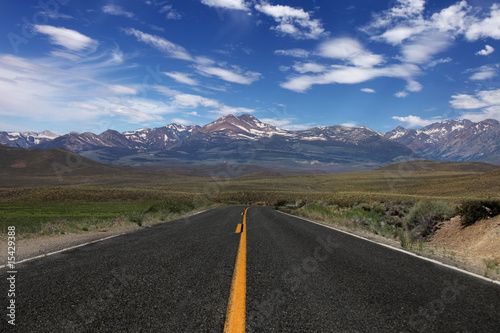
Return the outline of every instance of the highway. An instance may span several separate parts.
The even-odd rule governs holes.
[[[0,331],[37,332],[223,332],[229,317],[234,316],[235,326],[229,331],[236,332],[242,327],[246,332],[498,332],[500,327],[500,285],[492,283],[341,232],[286,215],[267,207],[230,206],[217,208],[189,217],[143,229],[117,237],[16,265],[16,327],[9,326],[7,314],[8,268],[0,269],[0,288],[3,309]]]

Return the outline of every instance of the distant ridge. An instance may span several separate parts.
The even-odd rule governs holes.
[[[385,134],[386,138],[402,144],[408,147],[418,155],[424,158],[433,160],[450,161],[478,161],[490,163],[500,164],[500,124],[497,120],[489,119],[478,122],[473,122],[466,119],[461,119],[457,120],[446,120],[434,123],[419,129],[406,129],[400,126],[393,130]]]
[[[438,171],[459,172],[470,172],[474,173],[487,172],[500,169],[500,165],[497,165],[479,162],[442,162],[426,160],[410,160],[412,161],[400,162],[388,165],[378,169],[378,170],[397,171],[403,171],[407,172],[416,171],[425,171],[434,172]]]
[[[349,127],[339,125],[314,127],[306,130],[288,131],[263,122],[248,113],[239,116],[227,115],[203,126],[171,124],[156,128],[145,128],[121,133],[110,129],[99,134],[73,132],[59,136],[47,131],[40,133],[0,132],[0,144],[45,149],[64,148],[101,163],[132,166],[163,165],[210,166],[222,164],[243,164],[278,170],[290,170],[297,173],[325,173],[372,169],[410,158],[444,161],[476,161],[500,164],[500,122],[490,119],[475,123],[469,120],[445,120],[417,129],[406,129],[400,126],[384,135],[365,126]]]
[[[119,171],[125,170],[124,167],[114,166],[104,164],[88,159],[70,151],[60,148],[47,150],[37,149],[27,149],[0,145],[0,154],[2,157],[0,160],[0,172],[4,174],[8,173],[36,175],[55,175],[58,169],[65,167],[72,170],[72,175],[89,175],[115,173]]]

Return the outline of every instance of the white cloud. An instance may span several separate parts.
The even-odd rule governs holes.
[[[192,122],[188,120],[180,118],[173,118],[171,121],[174,123],[182,125],[191,125]]]
[[[356,122],[348,122],[340,124],[341,126],[348,127],[356,127],[358,123]]]
[[[170,5],[165,5],[160,9],[160,13],[164,13],[165,14],[165,18],[171,20],[180,20],[182,17],[182,15]]]
[[[208,6],[213,7],[229,9],[234,10],[248,10],[248,7],[244,0],[201,0],[202,3]]]
[[[285,125],[282,127],[280,128],[290,131],[295,131],[306,130],[314,127],[316,125],[313,123],[308,123],[306,124],[291,124]]]
[[[252,109],[241,107],[232,107],[224,105],[219,108],[215,110],[209,111],[209,113],[218,118],[219,117],[224,116],[230,114],[236,115],[247,114],[255,113],[256,111]]]
[[[401,91],[394,94],[394,96],[398,98],[405,98],[410,94],[406,91]]]
[[[291,118],[287,119],[275,118],[265,118],[261,119],[262,122],[280,128],[283,126],[291,124],[295,119]]]
[[[218,108],[222,106],[217,100],[206,98],[198,95],[186,94],[181,93],[174,96],[172,100],[173,106],[183,108],[192,108],[203,107]]]
[[[51,43],[53,44],[62,46],[67,49],[71,51],[75,51],[79,52],[95,48],[98,43],[94,40],[74,30],[64,28],[45,25],[35,25],[34,28],[40,33],[48,35]]]
[[[323,73],[318,75],[306,75],[290,77],[287,82],[280,84],[281,87],[298,92],[303,92],[309,89],[314,85],[320,85],[337,83],[346,84],[352,84],[361,83],[379,77],[388,77],[404,79],[409,81],[415,76],[420,74],[420,70],[417,66],[410,64],[402,64],[400,65],[392,65],[382,68],[368,68],[348,66],[335,66]]]
[[[128,87],[121,85],[107,84],[106,86],[116,94],[119,95],[134,95],[138,94],[138,91],[136,89]]]
[[[449,7],[445,8],[438,13],[433,14],[428,24],[442,32],[452,32],[456,34],[458,33],[460,34],[464,33],[471,21],[471,17],[469,14],[472,8],[468,6],[466,1],[461,1]]]
[[[293,67],[295,71],[296,71],[302,74],[310,72],[315,73],[320,73],[326,71],[327,67],[323,65],[315,63],[296,63]]]
[[[104,72],[108,73],[113,70],[118,70],[112,56],[108,54],[106,59],[98,58],[99,62],[79,63],[72,65],[53,58],[29,60],[24,58],[7,55],[0,56],[0,76],[6,79],[0,81],[0,115],[21,117],[31,120],[39,120],[57,122],[72,122],[80,124],[94,124],[104,117],[115,117],[126,122],[161,121],[163,113],[169,113],[170,109],[164,103],[136,97],[138,91],[133,87],[106,82],[99,79],[100,75]]]
[[[422,15],[425,8],[425,0],[398,0],[397,5],[374,16],[373,22],[370,23],[369,26],[365,27],[365,30],[385,28],[391,28],[395,26],[404,26],[405,23],[419,21],[417,20],[422,20]]]
[[[489,90],[477,92],[475,96],[464,94],[453,95],[450,103],[453,108],[460,109],[475,109],[494,106],[500,106],[500,89],[495,90]]]
[[[103,6],[102,9],[103,12],[112,15],[119,16],[123,16],[129,18],[133,18],[135,15],[133,13],[126,11],[123,7],[116,5],[112,4],[108,4],[110,5]]]
[[[368,93],[375,93],[377,92],[373,89],[369,88],[362,88],[361,91]]]
[[[422,85],[418,82],[411,79],[409,79],[407,84],[406,89],[411,92],[417,92],[422,90]]]
[[[211,76],[215,76],[225,81],[240,84],[249,85],[258,80],[261,75],[262,74],[254,72],[248,71],[244,72],[236,66],[233,66],[233,70],[226,69],[218,67],[212,67],[198,66],[197,68],[200,73],[205,74]]]
[[[275,55],[286,56],[290,56],[300,58],[306,58],[310,56],[311,54],[311,52],[307,50],[303,49],[291,49],[289,50],[276,50],[274,51]]]
[[[500,39],[500,4],[493,4],[491,8],[490,16],[485,18],[482,20],[477,20],[469,26],[465,34],[466,38],[471,41],[479,40],[477,39],[481,38],[485,38],[489,37],[495,39]]]
[[[407,123],[407,127],[417,127],[426,126],[431,124],[435,122],[435,120],[427,120],[423,119],[418,116],[409,115],[409,116],[404,117],[394,116],[391,118],[402,122]]]
[[[205,108],[211,116],[221,116],[229,114],[255,113],[255,110],[242,107],[232,107],[224,104],[217,100],[197,95],[187,94],[161,86],[156,86],[155,89],[160,93],[168,97],[170,101],[169,105],[172,110],[176,111],[197,108]],[[198,116],[198,113],[193,114]]]
[[[426,68],[432,68],[438,65],[439,64],[448,63],[452,61],[453,60],[449,57],[445,58],[434,60],[426,64],[425,65]]]
[[[411,63],[420,64],[424,64],[430,62],[433,56],[445,50],[450,44],[449,37],[445,34],[434,32],[420,36],[417,40],[408,44],[402,45],[402,51],[403,61]]]
[[[497,70],[498,64],[497,66],[489,65],[484,65],[486,66],[482,66],[479,68],[471,70],[471,71],[476,72],[469,78],[472,80],[485,80],[490,79],[496,76],[497,76]]]
[[[288,35],[297,39],[317,39],[326,34],[321,22],[319,19],[311,19],[310,14],[306,12],[301,8],[295,8],[284,5],[272,5],[265,1],[263,1],[259,4],[255,5],[255,9],[260,12],[274,18],[278,25],[271,28],[281,34]]]
[[[372,67],[381,63],[384,61],[383,57],[365,50],[359,42],[351,38],[336,38],[338,39],[333,39],[320,44],[319,49],[319,54],[325,58],[340,59],[359,67]]]
[[[481,55],[486,56],[494,52],[495,50],[492,46],[488,45],[485,45],[485,48],[475,53],[477,55]]]
[[[179,45],[171,42],[159,36],[153,35],[137,30],[133,28],[122,29],[127,34],[136,37],[138,41],[148,44],[156,48],[164,53],[168,56],[173,58],[185,60],[190,61],[194,61],[193,57],[189,53],[186,49]]]
[[[195,81],[197,80],[191,78],[188,74],[177,72],[164,72],[162,73],[168,76],[178,82],[181,83],[194,86],[199,85],[198,81]]]
[[[265,123],[269,124],[273,126],[291,131],[305,130],[314,127],[314,124],[311,123],[307,124],[293,124],[293,122],[297,120],[294,118],[264,118],[260,120]]]
[[[494,119],[498,121],[500,121],[500,106],[493,106],[482,110],[479,112],[467,112],[463,114],[462,114],[460,118],[467,119],[476,122],[482,121],[488,119]]]
[[[71,19],[71,20],[75,19],[74,17],[66,14],[54,11],[43,11],[39,13],[41,13],[44,15],[48,16],[51,19],[64,19],[68,20]]]
[[[414,35],[418,34],[424,31],[426,28],[425,26],[421,26],[411,27],[404,26],[400,27],[396,27],[388,30],[379,36],[372,37],[376,40],[384,40],[388,43],[393,45],[397,45],[408,39]]]

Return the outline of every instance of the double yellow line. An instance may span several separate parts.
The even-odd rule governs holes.
[[[241,234],[235,267],[232,282],[231,289],[224,330],[225,333],[232,333],[245,332],[246,302],[246,228],[246,220],[247,212],[250,207],[245,209],[243,216],[243,223],[238,225],[236,232]]]

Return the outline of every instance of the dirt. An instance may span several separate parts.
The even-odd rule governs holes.
[[[486,275],[493,279],[500,280],[500,215],[496,217],[479,221],[473,225],[463,228],[460,222],[460,217],[456,217],[439,225],[439,229],[424,246],[425,252],[432,253],[445,258],[450,259],[460,267],[481,275]],[[499,265],[494,268],[487,269],[485,261],[495,262]]]
[[[140,228],[138,225],[128,225],[124,226],[116,227],[106,231],[91,231],[79,233],[63,234],[17,239],[15,242],[15,258],[17,262],[21,261],[25,259],[47,254],[53,252],[108,237],[136,230]],[[5,265],[7,262],[7,243],[2,239],[0,250],[0,265]]]
[[[487,277],[491,279],[500,281],[500,215],[494,218],[478,221],[474,225],[464,228],[461,226],[460,217],[456,217],[448,221],[442,222],[434,235],[427,241],[423,243],[423,249],[419,251],[415,249],[410,250],[406,250],[443,263],[452,266]],[[374,234],[364,230],[353,230],[340,225],[334,225],[334,227],[366,238],[376,242],[385,244],[398,248],[402,248],[399,241]],[[490,263],[498,263],[498,266],[491,267],[488,269],[485,261],[490,261]],[[317,222],[326,225],[332,225],[325,222]]]

